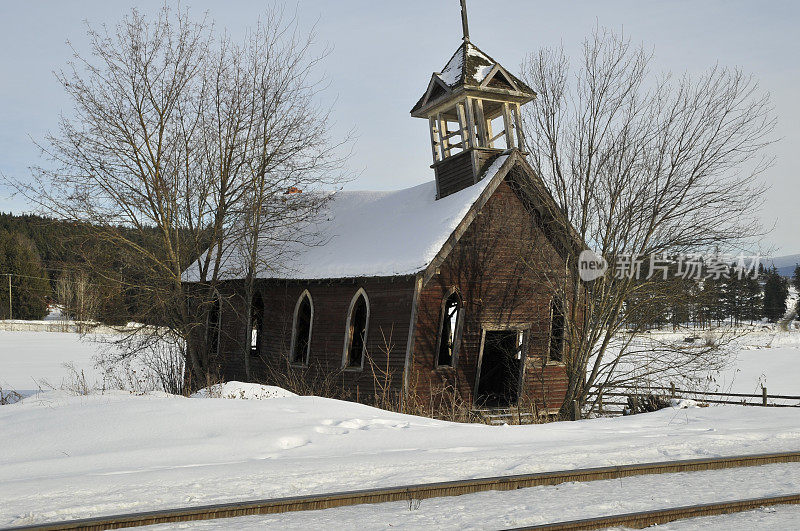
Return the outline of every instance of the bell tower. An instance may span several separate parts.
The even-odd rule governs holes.
[[[438,199],[459,191],[479,181],[487,163],[497,155],[508,149],[522,149],[524,145],[520,106],[533,100],[536,95],[532,89],[471,43],[469,35],[466,5],[466,0],[461,0],[461,10],[463,34],[462,43],[441,71],[433,74],[424,94],[411,111],[411,116],[428,119]]]

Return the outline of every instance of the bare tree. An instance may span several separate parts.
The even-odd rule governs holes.
[[[546,49],[529,56],[523,66],[525,80],[539,93],[524,115],[531,164],[550,189],[559,210],[544,217],[555,233],[571,233],[613,265],[627,256],[647,257],[735,248],[759,232],[755,217],[765,189],[757,177],[770,161],[762,154],[775,125],[769,96],[761,93],[755,80],[741,72],[716,66],[698,76],[652,75],[652,56],[617,34],[599,29],[584,42],[582,58],[574,69],[562,49]],[[662,309],[676,294],[660,274],[650,276],[646,265],[641,267],[641,274],[605,275],[591,282],[582,282],[577,265],[580,248],[567,246],[562,276],[530,269],[551,285],[553,296],[566,301],[566,328],[564,357],[569,383],[562,414],[568,412],[573,399],[584,405],[592,386],[609,385],[616,368],[642,350],[640,338],[648,319],[642,317]],[[653,371],[708,361],[712,348],[671,349],[672,361],[664,357]]]
[[[90,321],[96,319],[99,307],[100,294],[97,292],[97,288],[90,283],[84,271],[79,270],[74,272],[64,271],[56,282],[56,297],[58,302],[62,307],[65,314],[78,321]]]
[[[314,74],[326,51],[314,54],[313,35],[302,35],[295,20],[270,10],[240,44],[215,32],[208,20],[193,21],[187,11],[172,12],[166,5],[153,20],[134,10],[114,28],[88,29],[93,51],[88,58],[74,52],[74,61],[57,77],[75,106],[71,115],[61,117],[59,130],[40,146],[52,164],[35,169],[33,183],[15,182],[16,187],[51,216],[87,223],[105,248],[121,254],[113,270],[92,271],[106,282],[118,282],[137,299],[133,318],[142,325],[125,340],[127,357],[162,340],[182,344],[192,387],[206,385],[213,377],[216,345],[207,332],[209,316],[218,311],[221,284],[228,278],[249,276],[251,289],[258,259],[261,272],[279,268],[287,259],[282,242],[308,230],[314,224],[294,225],[298,218],[311,219],[323,207],[326,194],[314,192],[341,181],[341,143],[331,140],[329,113],[315,102],[319,91],[325,88]],[[283,202],[278,196],[292,187],[306,192]],[[251,243],[250,262],[237,259]]]

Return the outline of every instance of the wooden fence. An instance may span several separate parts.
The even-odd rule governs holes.
[[[595,389],[590,394],[586,404],[594,404],[592,411],[600,414],[623,415],[629,407],[628,397],[640,399],[650,396],[657,396],[669,398],[694,400],[701,404],[720,404],[767,407],[800,407],[800,396],[784,395],[770,395],[766,387],[762,387],[762,392],[758,394],[748,394],[724,392],[695,391],[677,388],[673,383],[669,387],[657,386],[617,386],[600,391]],[[779,401],[794,401],[795,403],[775,402]]]

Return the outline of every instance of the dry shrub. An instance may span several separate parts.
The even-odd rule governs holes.
[[[670,398],[666,396],[653,394],[647,395],[631,395],[627,397],[628,406],[626,410],[627,415],[633,414],[653,412],[670,407],[671,403]]]
[[[352,393],[344,389],[339,383],[343,370],[331,370],[326,366],[315,364],[300,369],[291,366],[287,358],[281,361],[283,367],[279,369],[268,363],[266,365],[266,377],[260,383],[276,386],[282,388],[298,395],[317,396],[342,400],[353,400]]]
[[[0,406],[13,404],[19,401],[23,398],[21,394],[14,390],[5,390],[0,386]]]
[[[310,395],[363,403],[388,411],[454,422],[494,424],[495,415],[485,413],[474,406],[470,397],[463,396],[456,385],[447,382],[430,386],[430,393],[422,393],[419,384],[419,376],[415,371],[408,387],[407,398],[403,399],[401,370],[391,366],[392,353],[395,347],[390,329],[388,334],[381,330],[382,342],[376,354],[365,351],[365,369],[372,377],[371,386],[373,390],[371,395],[350,391],[343,386],[344,370],[319,363],[300,369],[291,365],[285,356],[278,367],[263,360],[266,368],[266,376],[260,383],[277,386],[299,395]],[[508,424],[530,424],[558,420],[553,416],[549,416],[534,402],[523,395],[517,406],[505,409],[512,414],[504,420]]]

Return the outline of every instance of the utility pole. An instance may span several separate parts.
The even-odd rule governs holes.
[[[12,277],[11,273],[7,273],[8,279],[8,291],[9,303],[8,301],[9,307],[9,320],[13,320],[12,305]]]

